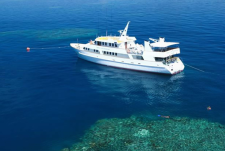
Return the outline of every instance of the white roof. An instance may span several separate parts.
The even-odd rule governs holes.
[[[176,42],[157,42],[155,43],[154,43],[149,44],[153,47],[167,47],[173,45],[180,44]]]

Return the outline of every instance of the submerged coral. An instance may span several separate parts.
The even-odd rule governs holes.
[[[37,38],[37,39],[46,41],[49,40],[60,40],[64,39],[81,38],[86,38],[96,36],[96,35],[98,31],[96,29],[92,29],[74,28],[70,28],[66,29],[59,29],[41,30],[22,30],[8,31],[0,32],[0,37],[3,36],[11,36],[15,35],[23,37],[32,38]]]
[[[114,150],[123,151],[132,151],[167,150],[225,150],[225,130],[224,126],[218,123],[213,123],[206,120],[200,119],[179,118],[179,117],[167,119],[157,120],[151,121],[143,117],[132,116],[131,118],[121,119],[105,119],[97,121],[95,125],[90,128],[83,137],[81,142],[74,144],[70,149],[70,151],[116,151]]]

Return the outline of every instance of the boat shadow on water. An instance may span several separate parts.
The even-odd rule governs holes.
[[[176,97],[179,93],[180,89],[181,89],[182,81],[185,75],[183,72],[173,76],[169,75],[150,73],[134,71],[122,69],[115,68],[101,65],[95,64],[85,61],[79,58],[76,66],[76,70],[80,71],[86,77],[88,82],[90,82],[94,89],[99,93],[103,93],[109,95],[113,97],[118,97],[125,101],[128,104],[135,102],[140,102],[144,101],[144,104],[153,105],[154,103],[158,103],[181,104],[174,99],[169,101],[168,102],[168,98],[172,97]]]

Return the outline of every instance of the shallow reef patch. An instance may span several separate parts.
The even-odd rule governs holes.
[[[63,149],[69,151],[116,151],[114,150],[123,151],[141,151],[158,150],[162,151],[173,150],[208,150],[219,151],[225,150],[225,127],[218,123],[213,123],[203,119],[192,119],[184,117],[176,117],[168,119],[152,120],[147,119],[149,118],[134,116],[129,117],[131,118],[121,119],[115,118],[98,120],[90,129],[86,131],[85,135],[81,138],[81,142],[76,143],[70,148]]]
[[[37,30],[22,30],[8,31],[0,32],[0,37],[7,36],[18,36],[28,38],[36,38],[36,39],[45,41],[52,40],[72,39],[75,38],[86,38],[96,36],[96,34],[99,32],[95,29],[91,29],[77,28],[69,28],[67,29],[61,29]]]

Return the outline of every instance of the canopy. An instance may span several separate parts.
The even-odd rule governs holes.
[[[154,43],[149,44],[153,47],[167,47],[173,45],[180,44],[176,42],[157,42],[155,43]]]

